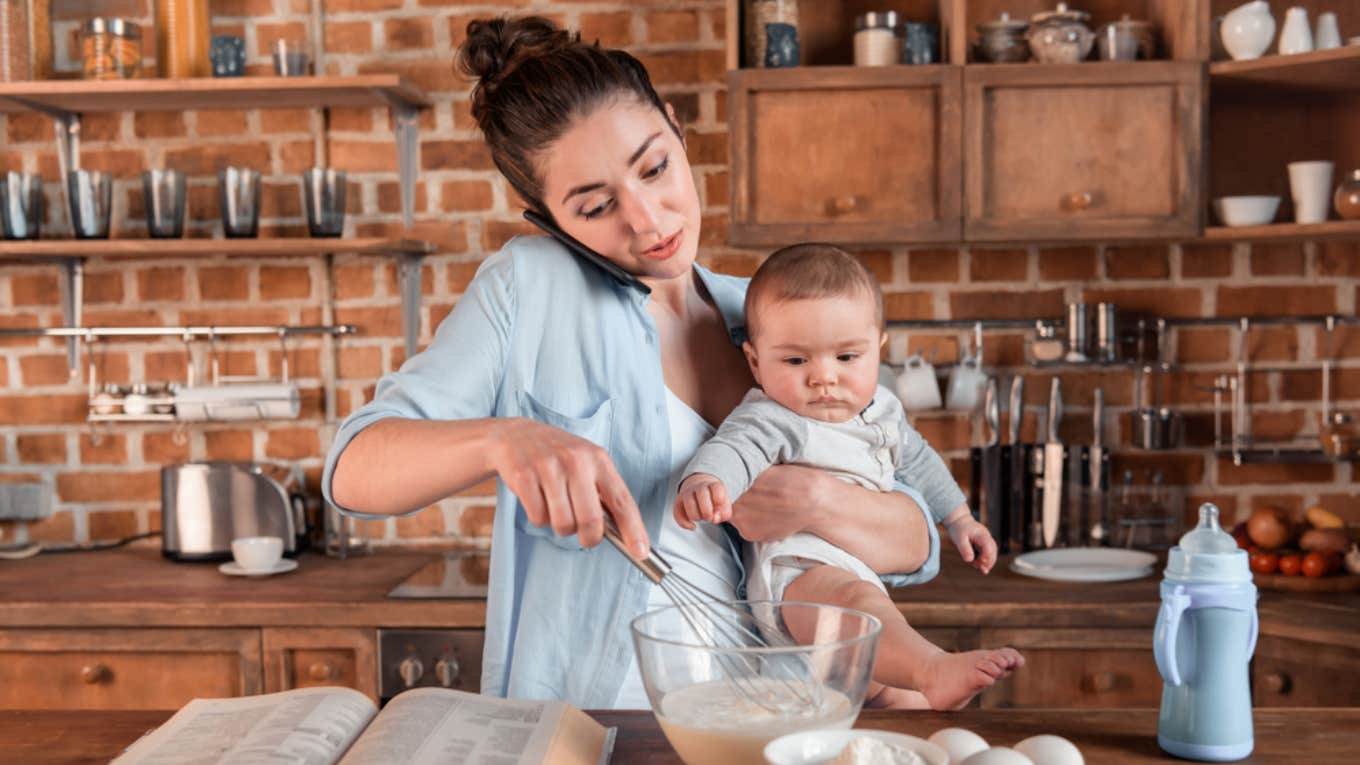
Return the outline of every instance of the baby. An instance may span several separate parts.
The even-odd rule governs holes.
[[[836,246],[802,243],[772,253],[751,280],[746,297],[747,343],[743,346],[758,389],[753,389],[688,463],[673,510],[678,524],[690,530],[700,521],[719,523],[731,519],[731,507],[763,471],[774,464],[793,463],[825,469],[839,478],[881,491],[892,491],[897,480],[918,490],[961,554],[985,575],[996,560],[996,543],[973,517],[942,459],[908,423],[896,395],[877,384],[881,348],[886,341],[881,294],[876,280],[861,263]],[[755,544],[748,561],[748,595],[751,599],[804,601],[854,608],[875,615],[883,624],[870,701],[879,706],[955,709],[1023,663],[1019,653],[1009,648],[948,654],[912,629],[893,603],[878,575],[859,559],[815,535],[801,532],[778,542]],[[808,640],[808,625],[788,624],[796,639]]]

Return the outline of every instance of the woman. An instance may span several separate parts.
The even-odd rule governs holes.
[[[629,621],[666,597],[614,550],[600,548],[603,513],[610,512],[628,545],[640,555],[655,543],[683,575],[721,597],[737,597],[743,588],[737,539],[715,525],[682,532],[669,511],[678,471],[753,384],[740,348],[745,280],[715,274],[695,265],[700,226],[699,201],[673,110],[658,98],[642,65],[628,53],[588,45],[542,18],[473,21],[458,66],[476,80],[471,105],[498,167],[528,206],[613,264],[598,266],[547,237],[518,237],[487,259],[428,348],[378,383],[375,400],[347,418],[328,457],[323,483],[328,499],[349,513],[369,518],[412,512],[492,476],[499,478],[493,536],[482,691],[493,695],[562,699],[583,708],[646,707],[628,632]],[[767,471],[735,507],[732,525],[748,540],[776,539],[807,530],[853,552],[878,572],[916,572],[889,578],[894,585],[927,580],[936,573],[938,538],[918,494],[870,492],[811,469],[788,466]]]

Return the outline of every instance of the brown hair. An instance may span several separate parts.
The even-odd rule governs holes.
[[[840,296],[863,296],[873,299],[877,324],[883,327],[883,301],[879,283],[863,264],[847,252],[833,245],[820,243],[802,243],[781,248],[769,256],[758,269],[750,281],[745,299],[747,333],[750,338],[755,337],[757,305],[764,301],[783,301]]]
[[[626,52],[581,42],[579,33],[561,29],[548,19],[532,16],[516,18],[504,17],[472,20],[467,26],[467,39],[456,54],[456,69],[478,80],[471,93],[471,110],[488,143],[495,164],[527,204],[546,215],[550,214],[542,201],[543,185],[535,160],[538,154],[554,143],[577,118],[610,99],[628,96],[657,108],[670,121],[642,63]],[[679,137],[677,125],[670,125]]]

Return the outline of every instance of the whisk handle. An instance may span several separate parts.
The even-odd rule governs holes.
[[[665,575],[670,572],[671,567],[653,548],[646,557],[639,558],[632,553],[622,539],[620,532],[613,518],[606,512],[604,518],[604,537],[653,583],[660,584]]]

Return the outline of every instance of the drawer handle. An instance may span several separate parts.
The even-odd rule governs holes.
[[[101,664],[95,664],[91,665],[85,665],[81,670],[81,678],[84,683],[91,685],[103,683],[111,679],[112,675],[111,669],[105,665]]]
[[[1275,672],[1265,676],[1263,680],[1263,684],[1268,692],[1274,694],[1288,694],[1292,689],[1292,678],[1287,673]]]
[[[1079,192],[1074,192],[1064,195],[1060,200],[1060,208],[1065,211],[1070,212],[1077,212],[1089,209],[1094,203],[1094,194],[1089,191],[1083,191]]]
[[[859,208],[860,204],[860,198],[854,195],[844,195],[828,200],[828,205],[829,213],[834,216],[849,214]]]
[[[1115,690],[1118,684],[1118,677],[1115,673],[1107,672],[1103,672],[1093,675],[1091,682],[1091,686],[1097,693],[1106,693]]]
[[[325,661],[318,661],[312,663],[308,668],[308,675],[311,680],[320,682],[331,680],[334,676],[334,669],[330,663]]]

